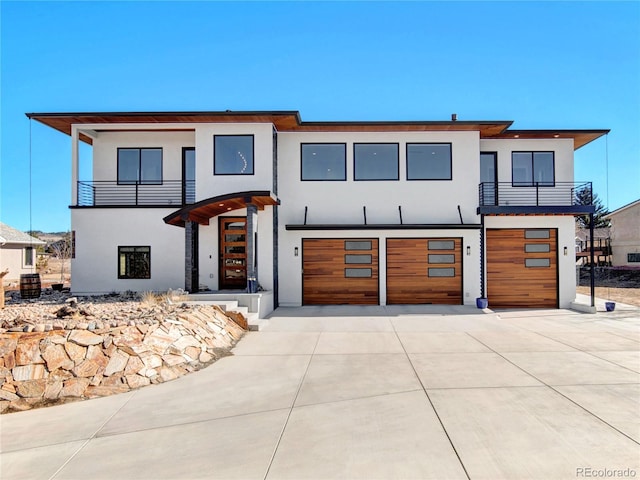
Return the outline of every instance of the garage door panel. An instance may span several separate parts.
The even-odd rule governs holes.
[[[379,301],[378,262],[378,239],[346,239],[303,239],[303,305],[349,304],[372,304],[377,305]],[[371,258],[359,257],[355,258],[351,255],[367,255]],[[371,263],[363,263],[366,259]],[[364,249],[368,245],[371,249]]]
[[[436,239],[424,238],[416,239],[387,239],[387,304],[462,304],[462,272],[461,239],[457,238]],[[453,248],[449,249],[441,249],[442,245],[433,243],[429,249],[429,241],[450,243]],[[434,255],[439,257],[432,257],[430,262],[429,255]]]
[[[557,231],[553,229],[487,229],[487,294],[490,306],[500,308],[557,308],[558,303],[557,288]],[[549,238],[535,238],[547,234]]]

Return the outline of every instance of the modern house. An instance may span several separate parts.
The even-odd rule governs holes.
[[[185,286],[188,291],[245,289],[272,292],[274,306],[325,304],[475,304],[476,297],[487,297],[491,307],[568,307],[575,297],[574,215],[593,213],[593,206],[578,203],[577,192],[591,192],[591,183],[574,181],[574,151],[608,132],[604,130],[513,130],[511,121],[448,121],[304,122],[297,111],[249,112],[31,113],[26,116],[71,136],[71,214],[75,248],[72,263],[72,292],[81,293],[158,290]],[[93,146],[92,173],[79,179],[79,141]]]
[[[36,273],[36,268],[37,256],[36,251],[37,247],[46,243],[30,235],[1,222],[0,223],[0,273],[8,269],[8,273],[2,280],[7,284],[19,281],[21,274],[27,274]]]
[[[640,267],[640,198],[611,212],[607,217],[611,223],[610,233],[613,256],[612,266],[635,266]]]

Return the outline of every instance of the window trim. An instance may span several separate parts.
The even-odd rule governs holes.
[[[251,176],[255,175],[255,134],[250,134],[239,133],[237,134],[213,134],[213,174],[216,176]],[[218,173],[216,170],[216,137],[251,137],[252,141],[252,152],[251,173]]]
[[[163,147],[137,147],[133,146],[131,147],[117,147],[117,156],[116,160],[117,166],[117,185],[163,185],[164,179],[164,151]],[[160,150],[160,175],[161,173],[160,181],[142,181],[141,177],[142,169],[142,150]],[[138,161],[138,177],[136,181],[120,181],[120,150],[139,150]]]
[[[399,142],[353,142],[353,181],[399,181],[400,179],[399,162],[400,164],[399,151]],[[396,178],[360,179],[357,178],[356,161],[356,145],[396,145],[397,158],[396,163],[397,170],[397,174]]]
[[[555,151],[534,151],[530,150],[522,151],[515,151],[511,151],[511,187],[518,188],[522,187],[527,188],[536,187],[551,188],[556,186],[555,165]],[[513,178],[514,168],[514,154],[518,153],[531,153],[531,165],[532,179],[530,183],[520,182],[515,182]],[[553,180],[550,182],[545,182],[539,185],[533,180],[535,177],[535,153],[543,153],[552,155],[552,166]]]
[[[36,247],[32,246],[25,246],[23,249],[23,263],[22,267],[25,268],[35,267],[37,263],[37,251]],[[30,250],[31,252],[31,263],[27,263],[28,259],[28,256],[27,251]]]
[[[118,245],[117,250],[117,267],[118,279],[138,280],[142,280],[151,279],[151,245]],[[120,270],[120,265],[121,249],[123,248],[134,248],[132,249],[144,248],[148,249],[149,263],[148,276],[144,277],[135,277],[131,276],[123,275]],[[135,251],[133,252],[121,252],[124,253],[138,253]]]
[[[347,144],[344,142],[300,142],[300,181],[320,182],[329,181],[334,182],[343,181],[347,181]],[[344,178],[338,179],[305,179],[303,173],[303,153],[304,147],[309,145],[330,145],[343,146],[344,150]]]
[[[405,161],[406,173],[405,171],[407,181],[453,181],[453,149],[452,142],[407,142],[405,145]],[[409,171],[409,145],[449,145],[450,156],[449,159],[449,178],[410,178]]]

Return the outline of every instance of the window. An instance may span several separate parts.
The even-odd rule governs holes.
[[[118,173],[118,184],[162,184],[162,148],[118,148],[118,163],[117,167]]]
[[[363,241],[345,241],[344,249],[347,250],[371,250],[372,248],[372,242],[370,241],[365,240]]]
[[[399,180],[398,152],[399,150],[398,144],[362,144],[356,143],[354,146],[354,180]]]
[[[549,239],[550,237],[550,231],[545,229],[544,230],[540,229],[542,230],[525,230],[525,239]]]
[[[554,152],[512,152],[512,182],[513,186],[554,186],[555,182],[554,165]]]
[[[26,267],[33,266],[34,264],[34,259],[35,249],[32,247],[25,247],[24,252],[24,266]]]
[[[408,143],[406,147],[407,180],[452,180],[452,161],[451,144],[423,143]]]
[[[150,246],[118,246],[118,279],[150,279]]]
[[[640,261],[640,253],[628,253],[627,255],[627,259],[628,263],[639,263]]]
[[[219,175],[254,175],[254,135],[214,135],[214,174]]]
[[[301,180],[306,181],[320,180],[329,181],[346,181],[346,144],[301,144]]]
[[[345,278],[372,278],[372,268],[345,268]]]

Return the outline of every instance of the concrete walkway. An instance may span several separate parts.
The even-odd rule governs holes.
[[[203,370],[171,382],[122,395],[0,416],[1,447],[0,474],[1,479],[370,479],[568,479],[612,476],[626,470],[628,477],[640,477],[640,308],[627,308],[591,315],[559,310],[484,312],[469,307],[310,307],[277,309],[265,331],[248,333],[229,356]]]

